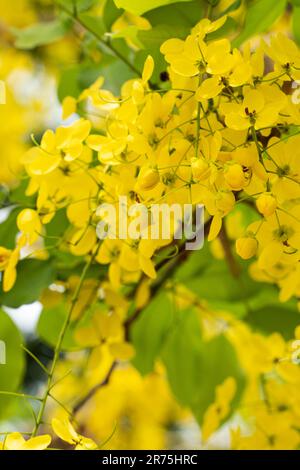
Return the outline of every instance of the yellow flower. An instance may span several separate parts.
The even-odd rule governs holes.
[[[242,104],[232,103],[224,103],[223,107],[223,111],[225,115],[225,122],[228,127],[235,130],[240,130],[247,129],[253,126],[257,129],[268,127],[273,125],[278,120],[280,111],[283,109],[286,104],[286,95],[275,86],[266,85],[268,86],[262,86],[258,89],[245,89],[243,102]]]
[[[68,419],[61,420],[54,418],[52,421],[52,428],[55,433],[59,438],[75,447],[75,450],[94,450],[98,448],[97,444],[91,439],[85,437],[77,433],[72,425]]]
[[[228,377],[222,384],[216,387],[216,397],[215,402],[211,405],[209,407],[205,413],[203,420],[202,431],[202,437],[205,442],[216,430],[217,430],[224,420],[228,415],[230,411],[230,404],[232,401],[236,392],[236,382],[234,378]]]
[[[38,213],[34,210],[30,209],[23,209],[19,214],[17,218],[17,225],[19,229],[25,236],[28,244],[33,244],[37,240],[41,233],[42,227]]]
[[[270,46],[264,44],[265,50],[271,59],[274,60],[275,64],[274,77],[284,74],[281,79],[289,81],[291,76],[295,80],[300,80],[300,54],[298,46],[290,39],[285,35],[281,33],[271,36]]]
[[[5,439],[2,449],[5,450],[45,450],[50,445],[51,441],[51,435],[43,435],[35,437],[25,440],[21,434],[17,432],[8,435]]]
[[[47,130],[44,134],[40,145],[32,148],[23,156],[22,163],[24,164],[27,171],[31,176],[36,175],[45,175],[54,171],[59,166],[61,162],[70,162],[80,157],[85,150],[83,142],[87,139],[91,129],[91,124],[88,120],[80,119],[67,127],[59,127],[55,133],[51,130]]]

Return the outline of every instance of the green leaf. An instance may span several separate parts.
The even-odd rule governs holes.
[[[78,17],[83,26],[89,31],[98,37],[102,37],[105,34],[106,30],[104,22],[102,17],[98,16],[94,16],[87,13],[82,13],[78,15]]]
[[[136,354],[133,360],[133,363],[138,370],[143,374],[147,374],[153,370],[154,363],[160,352],[172,323],[173,317],[173,310],[172,305],[166,293],[160,293],[145,309],[139,318],[134,323],[131,332],[131,339],[136,350]]]
[[[138,36],[139,29],[136,25],[131,25],[119,31],[114,33],[110,33],[109,35],[112,40],[119,38],[123,38],[127,40],[132,41],[137,47],[142,48],[143,44],[139,41]]]
[[[178,26],[179,23],[178,18],[180,18],[180,26],[190,29],[203,17],[204,8],[201,0],[195,0],[188,3],[175,3],[157,8],[148,12],[143,16],[150,22],[153,27],[159,25],[169,25]]]
[[[123,12],[123,10],[116,7],[114,0],[106,0],[103,10],[103,20],[107,31],[110,31],[112,26],[116,20],[120,17]]]
[[[80,12],[88,10],[98,3],[99,0],[74,0],[76,3],[77,12],[78,11]]]
[[[15,46],[20,49],[33,49],[38,46],[46,45],[54,42],[64,37],[67,32],[70,28],[71,24],[71,20],[63,18],[65,19],[57,19],[53,21],[45,23],[41,23],[35,24],[24,29],[19,29],[13,28],[12,30],[16,38]]]
[[[242,0],[234,0],[232,4],[227,7],[220,15],[220,17],[228,14],[238,9],[241,5],[242,4]]]
[[[190,28],[180,24],[174,25],[166,25],[162,24],[164,25],[159,25],[154,27],[150,30],[140,30],[138,33],[138,38],[146,49],[150,49],[159,50],[162,43],[168,39],[176,37],[179,38],[183,38],[187,35]]]
[[[42,261],[34,259],[26,259],[18,262],[17,275],[17,281],[11,291],[4,293],[1,287],[0,292],[0,304],[13,308],[17,308],[23,305],[32,303],[39,299],[43,289],[49,286],[53,281],[55,277],[55,273],[52,264],[49,260],[45,261]]]
[[[165,5],[176,3],[178,4],[178,0],[119,0],[114,0],[117,7],[122,8],[127,11],[137,15],[141,15],[146,12]],[[179,1],[183,2],[188,2],[191,0],[179,0]]]
[[[11,319],[3,310],[0,310],[0,339],[1,343],[0,348],[3,354],[3,346],[5,345],[6,364],[0,364],[0,391],[16,392],[21,382],[23,376],[25,363],[23,350],[21,347],[23,341],[20,332]],[[1,419],[8,415],[9,409],[9,405],[14,399],[14,398],[0,394],[0,415]]]
[[[295,6],[293,10],[293,21],[292,25],[293,29],[293,34],[295,39],[298,44],[300,44],[300,4],[299,2],[299,6]]]
[[[3,246],[9,249],[11,249],[15,248],[15,243],[18,230],[16,223],[16,220],[19,213],[21,209],[17,208],[12,210],[5,221],[0,224],[0,246]]]
[[[98,3],[99,0],[56,0],[56,4],[61,6],[70,13],[75,13],[75,12],[79,13],[88,10]]]
[[[135,59],[135,64],[138,69],[142,69],[144,62],[149,54],[153,57],[155,64],[155,68],[152,80],[155,83],[159,83],[160,79],[160,73],[166,70],[167,66],[163,56],[160,52],[160,45],[166,40],[173,37],[183,38],[187,36],[191,28],[183,25],[171,25],[165,24],[163,25],[158,25],[149,30],[142,30],[138,31],[137,38],[143,46],[143,50],[137,52]]]
[[[245,23],[243,29],[241,33],[233,42],[233,46],[236,47],[240,46],[241,44],[252,36],[256,35],[265,31],[284,13],[287,4],[287,0],[276,0],[274,3],[274,0],[255,0],[247,6],[246,13]]]
[[[77,99],[81,91],[79,84],[79,67],[75,66],[64,70],[61,72],[58,85],[58,99],[62,102],[65,97],[69,96],[73,97]]]
[[[33,204],[34,204],[36,197],[34,196],[30,196],[26,195],[26,191],[28,186],[29,180],[30,179],[24,178],[19,182],[18,186],[10,191],[9,196],[9,201],[18,205],[21,205],[27,207]]]
[[[293,338],[295,329],[299,324],[299,314],[296,307],[293,309],[285,305],[279,304],[272,304],[258,309],[254,311],[251,310],[247,317],[243,320],[251,325],[253,329],[257,330],[265,334],[270,334],[276,332],[280,333],[287,341]]]
[[[69,226],[69,221],[66,215],[66,210],[62,209],[58,210],[60,211],[57,211],[53,219],[45,226],[46,230],[46,233],[48,237],[61,237]],[[51,240],[51,238],[48,242],[49,245],[54,244],[58,240]]]
[[[204,248],[196,252],[189,257],[188,261],[181,266],[176,272],[175,279],[184,284],[200,298],[206,300],[211,309],[227,311],[238,317],[243,317],[247,315],[249,310],[261,308],[272,303],[278,303],[278,288],[267,283],[257,283],[249,276],[248,271],[249,262],[238,260],[237,261],[241,269],[241,272],[238,278],[233,277],[228,268],[226,260],[219,260],[214,258],[210,252],[208,243],[205,243]],[[247,220],[252,217],[251,210],[249,214],[243,213],[244,220],[240,219],[239,223],[248,225]]]
[[[197,315],[193,310],[180,311],[180,318],[175,326],[168,336],[162,354],[162,358],[166,367],[169,383],[174,394],[181,404],[190,408],[194,414],[197,420],[201,423],[205,412],[208,407],[214,400],[216,386],[222,383],[229,376],[235,378],[237,382],[238,389],[234,404],[237,404],[244,386],[244,378],[236,357],[235,351],[225,336],[221,335],[207,342],[203,341]]]
[[[68,314],[67,308],[69,308],[64,304],[59,304],[52,308],[45,308],[41,313],[37,327],[37,333],[40,338],[48,344],[53,347],[55,347],[58,341],[59,336]],[[71,323],[66,332],[62,346],[62,350],[78,350],[79,348],[73,337],[75,329],[75,325]]]
[[[132,79],[132,71],[127,65],[116,58],[111,56],[106,56],[104,60],[101,63],[100,71],[99,75],[103,76],[105,79],[105,88],[111,91],[115,94],[118,95],[120,92],[121,87],[126,80]],[[117,41],[121,41],[121,39],[118,39],[114,42],[114,46]]]

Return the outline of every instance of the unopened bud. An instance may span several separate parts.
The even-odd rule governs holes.
[[[269,193],[266,193],[259,196],[256,202],[256,205],[258,210],[263,216],[268,217],[274,214],[275,210],[276,210],[277,204],[275,197],[273,196]]]
[[[224,175],[226,181],[232,190],[238,191],[242,189],[245,185],[246,183],[246,179],[243,170],[242,166],[238,164],[233,164],[228,168]]]
[[[208,163],[205,159],[201,158],[193,158],[191,163],[192,173],[194,180],[199,181],[206,180],[209,176],[211,171],[210,167]]]
[[[138,177],[138,186],[140,190],[142,190],[146,191],[151,190],[159,183],[160,179],[158,171],[154,169],[150,168],[140,173]]]
[[[252,237],[243,237],[236,240],[236,251],[237,253],[241,258],[246,260],[251,258],[256,254],[258,246],[258,243],[256,239]]]

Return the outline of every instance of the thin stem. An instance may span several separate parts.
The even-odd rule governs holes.
[[[100,243],[94,253],[86,264],[83,270],[78,284],[72,300],[70,308],[59,335],[58,341],[55,348],[53,362],[50,370],[46,389],[43,397],[41,406],[37,417],[37,421],[32,434],[33,438],[37,433],[39,428],[42,422],[46,406],[50,393],[52,387],[52,383],[54,374],[60,354],[65,335],[69,326],[74,309],[77,303],[82,286],[89,268],[94,260],[97,254]]]
[[[143,76],[140,70],[139,70],[124,56],[108,41],[107,41],[99,34],[87,26],[79,17],[76,12],[71,13],[62,3],[53,2],[68,15],[72,18],[74,22],[75,22],[87,31],[97,39],[101,44],[107,48],[117,57],[124,63],[139,77]]]
[[[189,256],[193,251],[185,251],[185,243],[182,243],[178,248],[178,255],[175,257],[170,259],[164,260],[155,267],[161,271],[161,278],[152,284],[151,293],[152,298],[156,295],[159,290],[176,270],[177,270],[183,260]],[[114,371],[118,365],[118,361],[114,361],[111,366],[104,380],[100,383],[94,386],[73,408],[73,415],[77,414],[82,408],[100,389],[108,384]],[[130,340],[130,329],[132,325],[139,317],[143,310],[144,309],[138,309],[129,317],[128,317],[124,324],[125,332],[125,339]],[[205,224],[205,230],[208,231],[209,223]],[[136,292],[135,288],[134,292]]]
[[[21,393],[6,391],[0,391],[0,395],[9,396],[25,399],[33,400],[38,401],[42,401],[43,399],[39,397],[31,395]]]
[[[28,349],[23,345],[21,346],[24,351],[36,362],[47,375],[49,375],[49,371],[48,370],[36,356]]]

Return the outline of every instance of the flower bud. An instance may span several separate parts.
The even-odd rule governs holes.
[[[201,158],[193,158],[191,161],[192,174],[195,181],[201,181],[206,179],[210,176],[211,169],[208,163],[205,159]]]
[[[227,170],[224,175],[226,181],[232,190],[238,191],[242,189],[245,185],[246,183],[246,179],[243,170],[242,166],[236,163],[236,164],[231,165]]]
[[[258,210],[264,217],[268,217],[274,214],[275,211],[277,206],[277,202],[274,196],[273,197],[270,193],[267,193],[260,195],[256,201],[256,205]]]
[[[138,177],[138,186],[140,190],[142,190],[146,191],[151,190],[159,183],[160,179],[158,171],[154,169],[150,168],[149,168],[144,171],[140,172],[139,176]]]
[[[243,259],[246,260],[251,258],[256,254],[258,246],[258,243],[256,239],[252,237],[243,237],[236,240],[236,251],[239,256]]]

